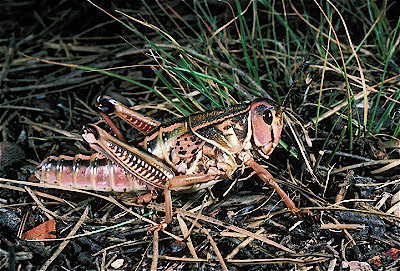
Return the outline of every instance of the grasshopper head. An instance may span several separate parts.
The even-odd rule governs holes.
[[[265,101],[260,100],[256,101],[251,104],[251,117],[253,134],[253,138],[256,146],[261,149],[262,153],[268,156],[278,144],[280,140],[280,137],[283,126],[283,118],[282,111],[280,107],[274,107]]]

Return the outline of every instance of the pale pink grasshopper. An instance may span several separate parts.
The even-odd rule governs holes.
[[[271,174],[253,159],[255,153],[267,158],[279,143],[283,124],[283,113],[281,107],[274,107],[264,100],[256,100],[248,104],[240,104],[195,114],[166,123],[161,123],[128,108],[110,97],[102,97],[98,99],[97,106],[108,121],[108,114],[114,113],[144,134],[146,138],[137,146],[131,146],[112,136],[98,126],[91,124],[84,127],[83,137],[97,153],[91,156],[84,156],[79,154],[74,157],[63,156],[46,158],[36,170],[34,175],[41,181],[62,186],[101,191],[132,192],[143,195],[138,197],[139,201],[148,201],[155,197],[159,191],[164,191],[166,215],[163,228],[172,220],[172,210],[171,191],[194,190],[203,189],[231,176],[236,169],[242,164],[250,166],[262,180],[273,187],[282,198],[289,210],[296,214],[298,211],[293,202],[277,184]]]

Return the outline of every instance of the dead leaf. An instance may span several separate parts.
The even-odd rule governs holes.
[[[390,249],[385,253],[384,254],[391,257],[393,260],[397,260],[399,257],[399,250],[396,248],[392,248]]]
[[[35,240],[50,239],[54,239],[57,237],[51,233],[55,233],[56,229],[56,225],[55,221],[51,219],[26,232],[22,234],[22,239],[27,240]]]

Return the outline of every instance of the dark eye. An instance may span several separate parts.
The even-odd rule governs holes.
[[[273,116],[271,110],[268,109],[264,111],[263,114],[263,120],[264,120],[266,124],[271,125],[273,120]]]

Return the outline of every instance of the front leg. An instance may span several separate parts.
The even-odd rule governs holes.
[[[273,177],[267,170],[257,163],[254,160],[250,154],[246,153],[244,153],[241,157],[245,164],[246,164],[251,167],[262,180],[269,185],[273,187],[275,191],[279,194],[289,210],[295,215],[298,215],[300,211],[300,213],[304,213],[309,215],[313,214],[308,210],[301,211],[296,207],[292,200],[286,193],[276,182]]]
[[[279,194],[286,205],[291,212],[296,215],[299,211],[299,210],[295,205],[290,197],[280,187],[275,181],[272,175],[265,169],[257,163],[256,163],[252,158],[248,160],[247,159],[246,164],[251,167],[262,180],[269,185],[273,187],[275,191]]]

